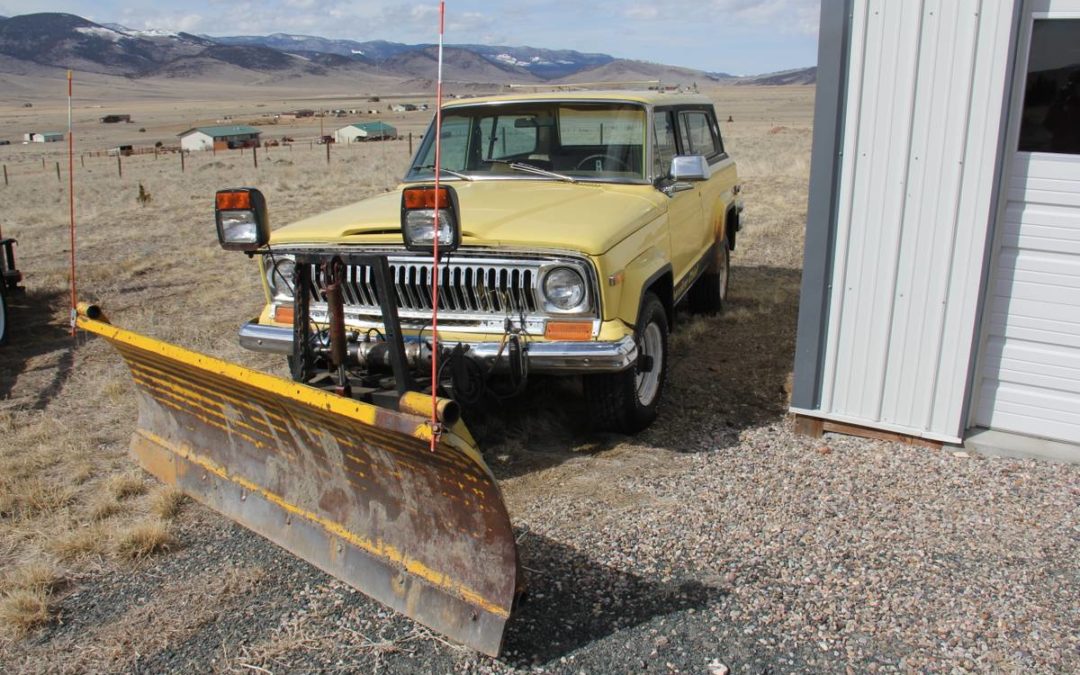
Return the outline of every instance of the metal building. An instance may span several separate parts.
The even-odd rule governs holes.
[[[339,143],[348,143],[362,141],[396,139],[398,134],[396,127],[380,121],[372,121],[374,122],[356,123],[340,128],[335,133],[335,141]]]
[[[803,429],[895,434],[935,442],[971,444],[982,450],[1048,456],[1080,462],[1080,0],[823,0],[811,188],[792,406]]]
[[[241,148],[259,147],[261,134],[259,129],[245,125],[227,125],[225,126],[212,126],[191,128],[179,134],[182,151],[224,150]]]

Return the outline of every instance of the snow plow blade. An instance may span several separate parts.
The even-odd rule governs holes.
[[[517,550],[511,524],[497,484],[462,422],[449,427],[432,453],[429,421],[420,415],[384,409],[213,358],[112,326],[96,308],[83,306],[78,313],[78,327],[106,338],[124,358],[137,385],[139,415],[130,450],[143,469],[391,608],[452,639],[491,656],[498,656],[518,586]],[[421,394],[404,394],[401,409],[423,409],[417,399]]]

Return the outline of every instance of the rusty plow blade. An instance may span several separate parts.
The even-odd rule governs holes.
[[[131,447],[134,456],[146,471],[397,611],[453,639],[488,655],[497,656],[515,597],[518,577],[517,551],[509,517],[496,482],[461,422],[444,434],[433,453],[430,449],[430,426],[424,417],[380,408],[200,354],[112,326],[93,308],[81,309],[77,325],[108,340],[126,360],[138,389],[139,416]]]

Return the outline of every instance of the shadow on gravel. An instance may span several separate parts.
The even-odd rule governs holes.
[[[18,378],[28,370],[30,361],[38,356],[55,352],[61,352],[56,360],[38,367],[54,371],[50,379],[37,393],[34,399],[18,406],[39,410],[44,409],[61,390],[71,375],[73,362],[73,343],[66,327],[57,323],[53,318],[66,306],[67,295],[61,292],[28,290],[24,292],[13,293],[8,296],[8,320],[9,340],[0,350],[0,400],[8,399]]]
[[[650,581],[596,562],[574,549],[540,535],[526,534],[519,545],[522,563],[526,568],[526,582],[530,591],[509,625],[504,644],[505,658],[519,665],[539,664],[554,660],[616,632],[645,623],[656,617],[692,609],[701,610],[723,595],[724,591],[690,580],[665,583]]]
[[[695,316],[680,306],[669,342],[670,360],[666,388],[658,419],[649,429],[634,437],[592,432],[579,378],[532,377],[524,394],[513,399],[493,400],[466,413],[466,421],[499,479],[505,479],[559,464],[576,455],[599,452],[625,442],[683,452],[709,451],[737,444],[740,431],[782,418],[787,413],[787,381],[793,365],[801,272],[794,269],[761,266],[733,268],[731,291],[723,314],[713,317]]]

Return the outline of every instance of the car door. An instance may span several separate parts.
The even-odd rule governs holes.
[[[710,166],[710,178],[697,184],[701,211],[701,218],[683,232],[690,250],[692,278],[704,271],[704,266],[695,264],[701,261],[710,262],[704,258],[714,244],[724,239],[725,220],[728,207],[734,200],[733,190],[737,180],[735,163],[725,151],[712,105],[679,110],[679,134],[684,154],[705,156]]]
[[[700,258],[699,248],[702,217],[701,197],[696,183],[689,189],[671,193],[668,202],[668,223],[673,273],[676,289],[687,285],[688,274],[696,261],[695,252]],[[655,160],[654,175],[668,176],[672,158],[683,153],[679,138],[678,125],[678,111],[673,108],[657,108],[654,113],[654,156]]]

